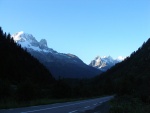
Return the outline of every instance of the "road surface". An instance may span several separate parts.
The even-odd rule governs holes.
[[[87,111],[89,111],[96,108],[101,105],[107,101],[108,101],[114,97],[112,96],[108,96],[106,97],[105,97],[94,99],[85,100],[72,102],[60,103],[53,104],[47,105],[43,105],[35,106],[20,108],[9,109],[5,110],[7,109],[0,110],[0,113],[83,113]]]

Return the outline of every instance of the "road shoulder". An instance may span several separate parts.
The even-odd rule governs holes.
[[[109,106],[109,101],[105,102],[104,102],[98,106],[93,109],[82,112],[79,113],[109,113],[110,105]]]

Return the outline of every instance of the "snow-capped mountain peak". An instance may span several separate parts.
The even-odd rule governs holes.
[[[119,57],[115,60],[122,61],[127,57],[119,56],[117,56]]]
[[[53,49],[48,47],[47,44],[47,43],[46,39],[42,39],[38,42],[32,34],[24,33],[22,30],[21,32],[15,33],[15,34],[11,36],[17,44],[21,45],[22,48],[26,48],[28,52],[32,53],[32,54],[36,52],[38,52],[44,54],[48,54],[49,58],[50,57],[52,58],[47,60],[50,61],[53,59],[53,60],[56,59],[54,60],[58,59],[56,60],[60,59],[59,60],[67,59],[66,62],[74,62],[83,63],[78,57],[72,54],[68,54],[58,53],[58,52],[53,50]]]
[[[105,71],[112,67],[113,66],[117,63],[118,63],[124,60],[125,57],[120,56],[116,59],[114,59],[110,56],[102,56],[104,57],[97,56],[94,60],[93,59],[89,65],[93,67],[97,68],[103,71]]]
[[[22,31],[20,32],[19,32],[13,35],[12,36],[15,42],[17,42],[22,39],[21,38],[20,36],[25,32]]]
[[[35,37],[33,37],[33,35],[26,33],[25,33],[22,31],[11,36],[17,44],[21,45],[22,48],[26,48],[26,49],[29,53],[40,61],[55,77],[58,78],[61,76],[64,78],[64,77],[73,78],[86,78],[95,76],[101,73],[101,71],[85,64],[84,62],[75,55],[71,54],[60,53],[56,51],[55,51],[47,46],[47,41],[44,39],[39,40],[41,41],[37,41]]]
[[[54,51],[52,49],[48,48],[47,43],[48,42],[44,39],[40,39],[42,40],[39,42],[35,39],[36,38],[32,36],[34,35],[26,33],[22,31],[21,31],[17,33],[16,32],[13,36],[12,34],[12,37],[16,43],[20,44],[23,48],[32,49],[36,51],[50,52]]]
[[[38,41],[34,38],[36,37],[34,37],[30,34],[25,33],[22,31],[21,31],[11,36],[13,37],[14,41],[18,42],[22,42],[26,41],[30,42],[30,43],[35,41],[36,42]]]

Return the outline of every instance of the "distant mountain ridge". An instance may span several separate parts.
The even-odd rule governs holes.
[[[150,97],[149,99],[150,93],[150,87],[149,89],[150,83],[150,38],[140,46],[137,50],[132,52],[130,56],[120,63],[117,64],[107,71],[103,73],[99,76],[95,78],[95,81],[96,87],[100,88],[102,88],[98,90],[102,93],[102,89],[105,93],[106,92],[109,94],[118,94],[116,95],[121,96],[125,95],[127,98],[127,95],[132,97],[133,98],[138,98],[143,102],[147,103],[148,105],[150,102]],[[127,99],[126,97],[125,99]]]
[[[110,56],[102,56],[104,57],[97,56],[94,60],[93,59],[89,65],[98,69],[102,71],[106,71],[116,64],[117,63],[118,63],[124,60],[126,58],[121,56],[120,56],[116,59],[114,59]]]
[[[101,71],[85,64],[83,61],[76,56],[72,54],[69,54],[59,53],[56,51],[52,49],[47,46],[47,41],[44,39],[42,39],[38,42],[34,36],[30,34],[26,33],[25,33],[22,31],[12,35],[12,36],[14,40],[17,44],[19,44],[24,48],[26,48],[28,52],[29,52],[35,57],[48,68],[54,77],[57,78],[61,77],[68,78],[86,78],[93,77],[101,73]]]

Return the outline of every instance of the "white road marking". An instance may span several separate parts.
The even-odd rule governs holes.
[[[21,113],[31,113],[35,112],[48,110],[53,109],[59,108],[63,107],[76,105],[89,102],[91,101],[95,101],[96,100],[91,100],[89,101],[90,100],[78,103],[72,104],[71,104],[60,106],[48,108],[35,110],[30,111],[20,112]]]
[[[78,111],[79,110],[75,110],[68,113],[73,113]]]
[[[34,107],[39,107],[37,106],[31,106]]]
[[[90,100],[79,102],[80,103],[77,102],[73,104],[71,104],[59,106],[48,108],[47,108],[43,109],[45,108],[41,109],[34,110],[22,112],[19,113],[31,113],[35,112],[48,110],[53,109],[65,107],[69,106],[78,105],[84,103],[86,103],[91,102],[96,100],[94,99],[95,100]],[[105,102],[103,101],[104,102],[99,102],[101,103]],[[107,98],[108,98],[108,97],[107,96]],[[104,99],[104,98],[103,97],[103,99]],[[39,107],[40,107],[40,106],[39,105]]]
[[[91,106],[87,106],[83,108],[85,108],[85,109],[90,107]]]
[[[94,104],[92,105],[98,105],[96,104],[98,103]]]

